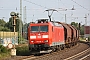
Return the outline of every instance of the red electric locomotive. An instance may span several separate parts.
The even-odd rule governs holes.
[[[53,48],[53,46],[57,46],[65,44],[64,41],[64,27],[60,24],[53,22],[49,22],[48,19],[40,19],[36,22],[38,23],[30,23],[29,27],[28,28],[28,34],[29,46],[29,50],[36,52],[42,53],[44,51],[51,51]]]

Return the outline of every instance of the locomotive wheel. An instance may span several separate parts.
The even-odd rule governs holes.
[[[62,45],[61,46],[61,50],[64,50],[64,47],[66,46]]]
[[[55,52],[56,50],[56,48],[55,47],[51,47],[52,51]]]
[[[65,45],[66,48],[70,48],[71,47],[70,43],[69,43]]]
[[[60,52],[61,48],[59,44],[58,50],[59,50]]]
[[[65,44],[65,47],[68,48],[68,44]]]

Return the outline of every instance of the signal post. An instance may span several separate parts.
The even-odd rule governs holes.
[[[14,46],[12,43],[11,52],[11,56],[16,56],[16,52],[15,43],[16,39],[15,41],[15,32],[16,28],[15,30],[16,22],[16,18],[18,17],[18,13],[12,12],[10,14],[13,21],[12,23],[14,30]]]

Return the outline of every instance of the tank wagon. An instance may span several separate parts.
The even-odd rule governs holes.
[[[74,27],[68,24],[55,21],[50,21],[47,19],[41,19],[37,20],[37,22],[33,22],[29,24],[28,29],[28,34],[29,46],[29,50],[33,53],[31,54],[44,53],[48,52],[46,53],[53,51],[64,49],[65,47],[69,47],[75,45],[75,44],[78,40],[78,36],[77,33],[78,35],[77,31],[79,31]]]

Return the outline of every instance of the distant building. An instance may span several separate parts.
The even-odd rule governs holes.
[[[90,26],[85,26],[84,29],[84,34],[85,38],[88,37],[90,37]]]

